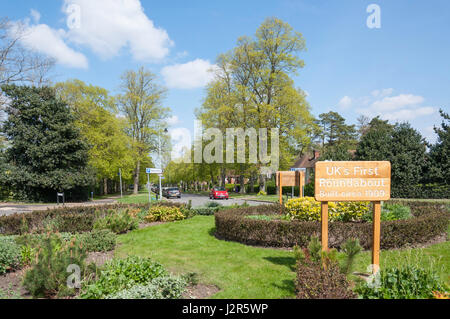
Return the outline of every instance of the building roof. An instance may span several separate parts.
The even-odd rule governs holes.
[[[311,153],[307,153],[302,156],[296,161],[292,167],[293,168],[314,168],[315,163],[318,161],[319,161],[319,155],[317,151],[315,151]]]

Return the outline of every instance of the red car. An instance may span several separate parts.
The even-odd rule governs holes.
[[[227,190],[223,187],[215,187],[211,190],[210,195],[210,199],[224,199],[228,200],[229,198],[229,196]]]

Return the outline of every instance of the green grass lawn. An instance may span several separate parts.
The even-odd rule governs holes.
[[[294,298],[295,260],[292,251],[248,246],[238,243],[218,240],[213,236],[214,228],[214,216],[197,216],[191,219],[172,223],[164,224],[132,232],[119,237],[119,246],[116,251],[116,256],[137,255],[150,257],[160,262],[173,272],[178,274],[190,272],[195,272],[199,274],[201,283],[213,284],[219,287],[221,291],[212,298]],[[422,249],[382,251],[381,256],[381,266],[399,265],[406,262],[416,264],[426,268],[431,267],[436,270],[441,278],[449,283],[450,263],[450,242],[445,242]],[[365,272],[370,262],[370,251],[358,255],[355,266],[355,271]]]
[[[130,195],[125,195],[121,198],[117,198],[117,202],[125,204],[134,204],[149,203],[148,192],[147,190],[141,190],[138,195],[128,194]],[[155,193],[151,192],[152,200],[154,200],[156,195]]]

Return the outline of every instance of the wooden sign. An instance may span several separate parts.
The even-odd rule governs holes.
[[[379,268],[381,221],[381,201],[390,199],[391,166],[390,162],[384,161],[331,161],[327,162],[317,162],[315,165],[315,199],[321,202],[321,231],[322,251],[328,251],[328,201],[373,201],[373,232],[372,255],[372,270],[375,274]]]
[[[302,197],[302,189],[304,185],[305,176],[305,172],[301,171],[278,171],[276,175],[276,184],[279,189],[279,200],[281,205],[282,203],[282,187],[287,186],[299,186],[299,197]]]
[[[390,199],[390,195],[391,167],[390,162],[384,161],[333,161],[327,162],[317,162],[315,165],[315,199],[318,201],[382,201]]]
[[[277,182],[277,186],[279,186],[281,181],[281,186],[300,186],[300,172],[292,171],[280,171],[282,172],[277,172],[277,177],[278,175]]]

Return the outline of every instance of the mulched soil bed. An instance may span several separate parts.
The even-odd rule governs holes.
[[[186,288],[186,291],[182,294],[182,299],[206,299],[219,292],[220,290],[219,288],[213,285],[209,285],[199,284],[195,286],[190,286]]]

